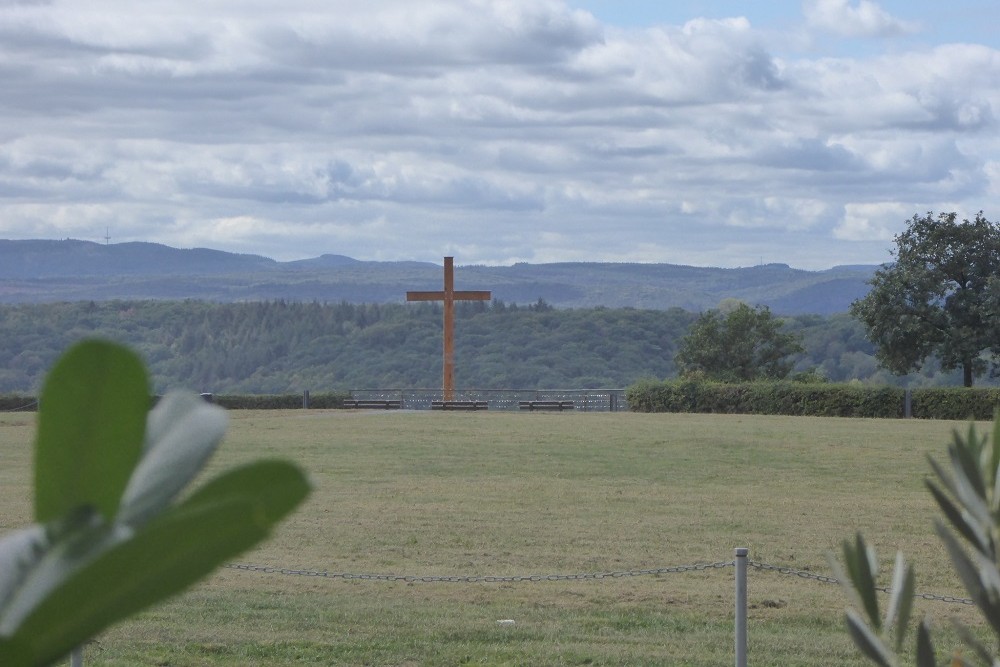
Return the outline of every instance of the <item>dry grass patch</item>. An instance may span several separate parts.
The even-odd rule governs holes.
[[[935,509],[923,486],[927,452],[939,456],[956,423],[700,415],[280,411],[232,413],[231,431],[213,466],[221,467],[264,456],[292,458],[312,474],[316,491],[270,542],[244,557],[243,561],[300,569],[415,575],[512,575],[614,571],[731,560],[734,546],[750,546],[752,559],[827,574],[825,554],[860,527],[888,561],[900,547],[917,562],[919,590],[947,594],[962,593],[930,528]],[[489,584],[362,582],[222,571],[183,597],[107,633],[88,654],[88,665],[144,664],[197,665],[276,664],[638,664],[719,665],[732,662],[732,568],[702,572],[593,581]],[[793,577],[750,570],[750,639],[753,664],[860,665],[842,625],[843,595],[837,587]],[[16,415],[0,428],[5,529],[28,519],[31,422]],[[967,610],[922,601],[919,606],[941,617]],[[514,626],[497,626],[497,619],[515,619]]]

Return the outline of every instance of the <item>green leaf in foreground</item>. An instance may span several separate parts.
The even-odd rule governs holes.
[[[862,618],[854,609],[848,609],[846,613],[847,628],[856,646],[868,657],[882,667],[895,667],[896,663],[894,658],[886,649],[879,638],[875,635]]]
[[[35,515],[37,523],[45,523],[54,520],[82,505],[93,505],[108,521],[114,518],[123,492],[141,451],[150,397],[146,372],[137,356],[125,348],[105,341],[89,340],[74,346],[56,364],[48,376],[41,394],[35,455]]]
[[[28,650],[34,662],[45,664],[64,656],[82,641],[117,621],[182,590],[209,573],[226,560],[244,551],[268,536],[272,527],[302,501],[309,492],[309,485],[302,473],[291,464],[269,461],[251,464],[223,475],[186,502],[153,520],[131,539],[115,546],[73,574],[33,610],[6,644],[0,644],[0,664],[8,664],[4,650]],[[266,479],[272,482],[265,488],[250,487],[250,483]]]
[[[935,654],[928,624],[926,619],[918,625],[917,642],[917,663],[918,667],[935,667]]]
[[[260,460],[228,471],[209,481],[178,506],[177,510],[191,509],[220,502],[243,501],[251,503],[258,514],[256,520],[269,526],[278,522],[291,511],[308,495],[310,487],[309,482],[298,468],[286,462],[278,460]]]
[[[300,469],[289,463],[277,461],[254,462],[219,476],[178,505],[175,500],[200,471],[224,435],[227,419],[223,409],[205,404],[195,393],[169,393],[147,417],[149,402],[147,374],[138,358],[124,347],[101,341],[88,341],[75,346],[57,362],[43,390],[35,452],[35,525],[0,540],[0,666],[25,667],[51,664],[111,624],[188,587],[224,562],[266,538],[274,527],[309,494],[309,485]]]
[[[150,411],[146,431],[146,441],[141,459],[135,469],[122,496],[119,520],[131,526],[140,526],[165,508],[199,472],[224,436],[228,421],[225,411],[216,406],[208,404],[197,395],[189,392],[170,392]]]
[[[876,631],[880,631],[882,619],[879,614],[877,595],[875,587],[875,559],[861,533],[857,533],[854,546],[848,541],[843,542],[843,552],[848,574],[855,590],[861,601],[871,624]]]
[[[901,651],[911,613],[914,598],[915,582],[915,576],[913,568],[907,564],[901,552],[898,551],[896,561],[890,599],[887,611],[885,624],[887,628],[894,628],[895,642],[895,651]]]

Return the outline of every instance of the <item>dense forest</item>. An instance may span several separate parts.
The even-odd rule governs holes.
[[[273,301],[222,304],[199,301],[161,301],[153,300],[0,305],[0,393],[34,393],[55,357],[75,340],[96,335],[125,343],[137,350],[150,367],[156,393],[176,386],[218,393],[277,393],[372,388],[432,388],[441,386],[441,304],[332,304]],[[673,376],[675,348],[697,315],[678,308],[663,310],[608,308],[555,309],[541,300],[530,306],[509,305],[500,301],[457,304],[456,309],[456,385],[461,388],[621,388],[645,378],[663,379]],[[921,374],[899,378],[879,369],[861,325],[847,314],[827,316],[805,315],[785,319],[787,329],[801,335],[806,352],[797,360],[796,371],[815,369],[830,380],[917,386],[959,383],[954,374],[940,374],[932,363]]]

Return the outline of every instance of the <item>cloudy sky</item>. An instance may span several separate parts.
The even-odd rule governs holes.
[[[914,214],[933,210],[1000,219],[1000,7],[996,0],[777,0],[648,0],[208,0],[0,0],[0,237],[159,242],[179,247],[209,247],[288,260],[334,253],[363,259],[436,261],[453,254],[458,264],[572,261],[662,262],[732,267],[779,261],[806,269],[888,261],[893,237]]]

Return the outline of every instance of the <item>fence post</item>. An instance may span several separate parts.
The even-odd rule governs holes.
[[[735,555],[736,580],[735,589],[735,667],[747,667],[747,564],[748,548],[735,548]]]
[[[309,402],[310,394],[308,389],[303,391],[303,401],[302,405],[303,409],[309,409]]]
[[[83,667],[83,649],[80,647],[78,647],[72,651],[71,656],[71,667]]]
[[[904,393],[904,418],[912,418],[912,393],[911,389],[907,388]]]

